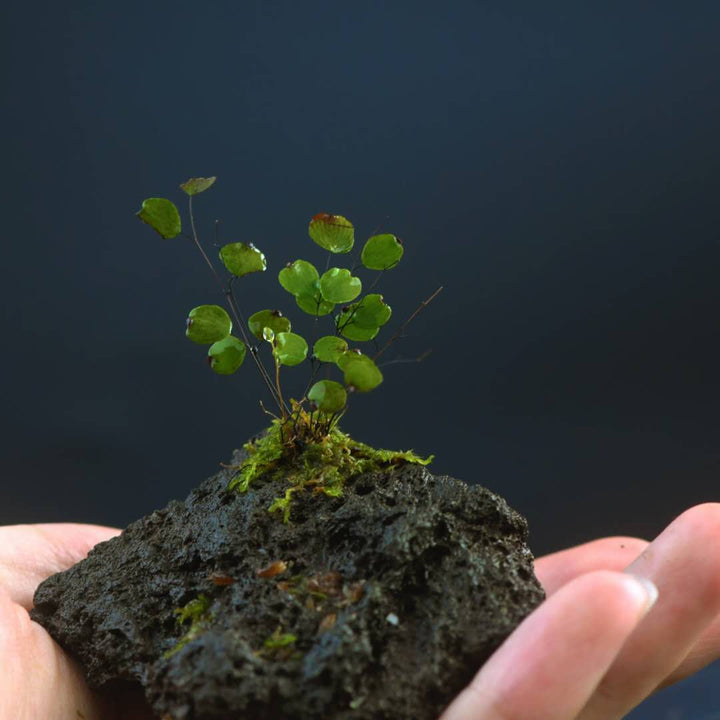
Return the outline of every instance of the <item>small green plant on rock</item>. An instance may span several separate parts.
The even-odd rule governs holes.
[[[200,594],[197,598],[193,599],[184,606],[175,610],[176,622],[179,627],[183,627],[186,623],[190,622],[190,627],[174,647],[169,650],[165,653],[164,658],[168,659],[201,634],[203,633],[212,617],[209,611],[211,603],[210,599],[204,594]]]
[[[260,439],[245,445],[247,456],[230,483],[230,488],[245,493],[255,478],[269,472],[286,473],[290,483],[284,497],[277,499],[268,509],[282,512],[285,522],[289,519],[291,496],[309,485],[329,496],[341,495],[344,481],[353,475],[405,462],[428,464],[432,458],[424,460],[413,453],[377,450],[356,442],[338,429],[338,422],[347,411],[350,395],[375,390],[384,380],[377,360],[402,336],[407,325],[443,288],[439,288],[405,321],[382,347],[375,339],[392,316],[392,308],[375,289],[383,275],[397,266],[404,254],[404,244],[393,234],[386,233],[370,236],[351,268],[331,266],[332,257],[347,254],[355,247],[354,226],[342,215],[320,213],[311,218],[308,230],[310,238],[328,253],[326,267],[322,273],[309,261],[298,258],[281,269],[277,279],[301,312],[314,318],[316,329],[320,318],[328,319],[330,331],[314,340],[311,350],[306,338],[292,330],[291,320],[278,309],[258,309],[245,319],[236,294],[237,279],[268,270],[265,254],[251,243],[233,242],[219,246],[219,259],[227,274],[224,279],[203,247],[198,236],[193,209],[193,197],[209,189],[217,178],[192,178],[180,186],[188,198],[190,235],[184,234],[177,205],[165,198],[146,198],[137,216],[165,239],[184,237],[193,241],[212,273],[224,298],[227,309],[213,303],[196,306],[187,313],[186,336],[194,343],[208,346],[207,361],[214,373],[231,376],[239,370],[249,353],[276,411],[263,410],[274,417],[268,432]],[[284,370],[308,362],[311,374],[300,400],[285,397],[281,380]],[[376,273],[367,289],[356,272],[360,268]],[[373,355],[349,344],[374,342]],[[262,348],[266,347],[272,364],[267,368]],[[329,377],[334,368],[339,379]]]

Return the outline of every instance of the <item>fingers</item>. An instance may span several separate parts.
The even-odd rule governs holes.
[[[711,663],[720,658],[720,616],[718,616],[695,643],[692,649],[679,666],[667,677],[662,681],[656,689],[660,689],[673,684],[697,672]]]
[[[660,600],[626,644],[589,703],[580,716],[581,720],[605,720],[622,717],[652,692],[657,686],[690,667],[698,670],[699,661],[706,662],[718,656],[718,645],[706,645],[714,642],[714,637],[708,634],[708,628],[717,632],[716,620],[720,609],[720,504],[706,504],[688,510],[669,526],[628,568],[629,572],[651,579],[659,588]],[[688,666],[682,665],[687,657]]]
[[[0,527],[0,587],[8,592],[12,601],[26,608],[31,608],[33,594],[38,584],[52,574],[66,569],[85,557],[93,546],[118,534],[120,530],[101,526],[64,523],[54,524],[20,525]]]
[[[107,720],[108,716],[102,710],[97,699],[90,693],[77,667],[50,638],[41,627],[31,621],[26,610],[11,601],[8,593],[0,588],[0,680],[0,719],[5,720],[66,720],[70,718],[84,718],[88,720]]]
[[[636,538],[619,536],[603,538],[539,558],[535,562],[535,573],[549,596],[575,577],[590,572],[603,569],[622,571],[648,547],[649,542]]]
[[[579,577],[560,589],[525,620],[481,669],[472,682],[442,715],[443,720],[574,720],[593,692],[625,642],[652,604],[656,596],[655,587],[628,574],[599,570]]]
[[[648,541],[630,537],[619,536],[603,538],[539,558],[535,562],[535,571],[548,596],[552,594],[565,584],[579,575],[599,569],[622,570],[631,564],[649,545]],[[696,642],[687,656],[673,672],[659,684],[659,688],[673,684],[693,674],[720,657],[720,614]]]

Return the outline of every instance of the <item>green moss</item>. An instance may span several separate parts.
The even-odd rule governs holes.
[[[239,472],[231,479],[228,489],[243,492],[248,490],[250,483],[258,477],[272,470],[282,458],[285,450],[280,438],[280,427],[277,422],[273,422],[266,435],[259,440],[246,443],[243,447],[249,457],[240,465]]]
[[[175,646],[164,654],[162,658],[167,659],[183,648],[186,645],[200,635],[207,627],[208,622],[212,619],[209,609],[211,604],[210,598],[202,594],[185,605],[184,607],[175,609],[176,620],[178,625],[182,626],[189,621],[191,626],[186,633],[178,642]]]
[[[289,522],[290,508],[291,494],[302,488],[299,486],[295,486],[287,489],[285,493],[284,497],[275,499],[273,503],[269,506],[268,511],[271,512],[282,510],[283,514],[283,520],[285,523]]]
[[[282,628],[278,627],[263,643],[264,648],[269,649],[274,649],[286,647],[295,644],[298,638],[294,635],[289,633],[282,633]]]
[[[279,626],[263,643],[263,647],[259,650],[255,651],[255,654],[267,660],[278,661],[296,660],[302,658],[302,653],[296,650],[295,645],[297,638],[294,634],[282,632],[282,627]]]
[[[248,456],[228,485],[229,489],[245,493],[254,481],[263,476],[273,479],[285,477],[290,485],[284,496],[276,499],[267,509],[271,512],[281,511],[284,523],[289,521],[291,500],[293,494],[307,487],[332,497],[338,497],[342,495],[345,482],[354,476],[408,463],[428,465],[434,457],[422,458],[412,451],[396,451],[374,448],[354,440],[335,426],[324,437],[312,442],[302,442],[295,439],[286,439],[282,422],[276,419],[263,437],[244,446]]]

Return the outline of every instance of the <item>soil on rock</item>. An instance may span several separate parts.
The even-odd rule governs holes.
[[[140,683],[157,717],[179,720],[297,720],[434,720],[517,624],[545,597],[534,575],[525,520],[488,490],[447,477],[434,476],[421,466],[409,465],[348,480],[343,497],[333,498],[308,490],[294,494],[289,524],[266,508],[287,489],[282,480],[255,481],[247,494],[226,491],[230,476],[226,470],[202,483],[183,503],[175,501],[129,526],[121,536],[97,546],[83,562],[45,581],[37,590],[32,617],[79,661],[91,685],[98,687],[118,679]],[[198,599],[202,614],[180,625],[177,610]]]

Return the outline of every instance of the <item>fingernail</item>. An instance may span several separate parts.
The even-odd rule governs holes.
[[[643,612],[646,613],[650,610],[657,600],[659,594],[657,586],[649,579],[641,576],[628,573],[627,576],[628,580],[627,585],[636,596],[643,608]]]

